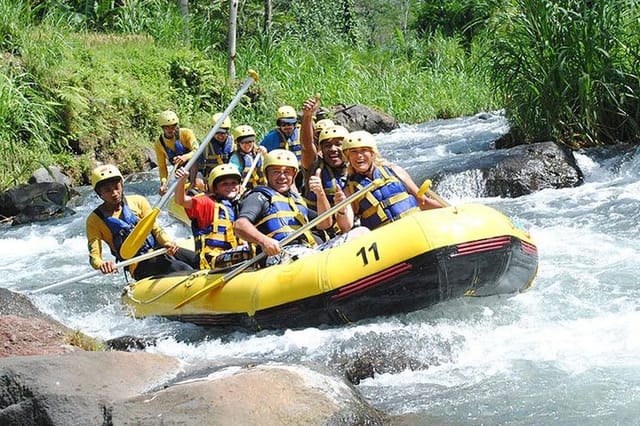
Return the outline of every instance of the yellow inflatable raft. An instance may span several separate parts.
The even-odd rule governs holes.
[[[298,328],[311,326],[344,324],[371,317],[414,311],[448,299],[463,296],[484,296],[524,291],[531,285],[538,268],[537,249],[529,234],[497,210],[483,205],[471,204],[416,213],[331,249],[309,255],[286,264],[245,272],[177,309],[177,305],[225,274],[199,270],[193,274],[146,278],[128,286],[122,300],[130,306],[135,317],[158,316],[204,325],[240,327],[255,330],[266,328]]]

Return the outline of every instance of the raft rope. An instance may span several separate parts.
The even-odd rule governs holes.
[[[208,274],[212,271],[208,270],[200,270],[195,272],[194,272],[188,276],[172,285],[172,286],[161,293],[147,300],[141,300],[134,297],[132,293],[133,286],[129,286],[127,289],[127,295],[129,299],[138,304],[145,305],[156,301],[169,293],[182,284],[186,282],[185,287],[189,287],[194,283],[189,283],[189,281],[193,281],[195,279]]]

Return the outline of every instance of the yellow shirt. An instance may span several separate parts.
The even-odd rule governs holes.
[[[99,269],[105,261],[102,258],[102,242],[105,242],[113,252],[117,252],[111,232],[103,220],[93,211],[87,218],[86,223],[86,233],[88,241],[89,259],[91,266],[95,269]],[[150,205],[145,197],[138,195],[125,195],[128,206],[131,210],[138,218],[142,218],[148,215],[152,210]],[[152,230],[152,234],[159,245],[163,245],[171,241],[167,233],[155,222]],[[113,217],[122,218],[122,206],[112,214]],[[129,267],[132,271],[135,267],[135,263]]]
[[[188,162],[189,161],[197,149],[198,145],[195,135],[191,129],[183,128],[179,128],[179,140],[183,147],[189,152],[185,154]],[[169,159],[163,146],[157,137],[154,147],[158,163],[160,179],[162,184],[168,179],[168,171],[167,164],[169,163]],[[162,136],[165,145],[171,150],[175,150],[176,145],[175,142],[175,138],[167,139]]]

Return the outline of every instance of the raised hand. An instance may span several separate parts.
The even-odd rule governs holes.
[[[323,195],[324,193],[324,189],[322,183],[321,176],[320,178],[321,173],[321,169],[319,168],[318,168],[315,173],[314,175],[309,178],[309,190],[310,190],[318,196]]]

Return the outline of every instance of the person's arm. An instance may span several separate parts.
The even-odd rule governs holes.
[[[351,205],[347,205],[336,213],[336,222],[340,228],[341,232],[345,233],[352,229],[354,224],[354,214]],[[346,199],[347,197],[343,191],[339,188],[337,188],[334,197],[334,205],[339,203]]]
[[[159,172],[160,181],[161,185],[165,185],[168,177],[168,171],[167,166],[168,158],[164,149],[160,143],[156,141],[154,148],[156,155]]]
[[[303,114],[300,132],[300,141],[302,149],[301,156],[301,164],[304,169],[310,169],[317,156],[317,148],[314,142],[313,119],[313,115],[319,105],[319,97],[317,94],[316,97],[307,99],[304,103],[302,109]]]
[[[177,204],[185,208],[185,210],[193,208],[192,197],[186,194],[186,182],[189,177],[190,173],[181,166],[176,172],[176,176],[178,179],[178,185],[175,191],[174,195],[174,199]]]
[[[419,188],[418,187],[406,170],[399,166],[394,164],[389,164],[389,166],[401,180],[404,184],[411,195],[415,197],[418,203],[421,210],[426,210],[438,208],[443,207],[439,202],[430,198],[425,194],[420,197],[418,197]]]
[[[116,272],[115,263],[111,261],[105,261],[102,257],[102,247],[103,237],[100,226],[104,222],[93,212],[87,217],[86,224],[86,232],[88,243],[90,265],[95,269],[99,269],[104,274]]]
[[[268,202],[261,193],[252,192],[243,200],[240,207],[239,216],[234,225],[234,230],[237,236],[243,240],[255,244],[260,245],[264,253],[269,256],[280,254],[281,249],[278,241],[265,235],[259,231],[253,223],[257,222],[258,218],[262,217],[268,208]]]

